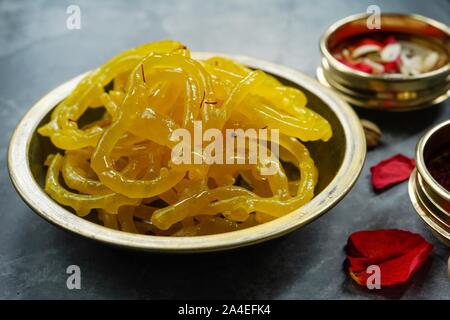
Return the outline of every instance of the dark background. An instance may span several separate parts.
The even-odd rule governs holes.
[[[150,299],[177,298],[360,299],[402,298],[411,299],[450,299],[450,281],[447,275],[447,261],[450,251],[436,240],[414,211],[407,194],[407,184],[403,183],[377,195],[373,192],[369,182],[369,167],[379,161],[400,152],[412,157],[417,140],[429,127],[450,118],[450,101],[425,111],[405,113],[362,112],[363,116],[378,122],[384,134],[382,146],[368,153],[365,167],[354,189],[339,205],[317,221],[283,238],[259,245],[230,252],[195,255],[167,255],[130,252],[105,246],[62,231],[39,218],[22,202],[10,183],[6,165],[7,144],[14,126],[35,101],[57,85],[104,62],[118,52],[145,42],[168,38],[182,41],[192,49],[249,55],[299,69],[314,77],[319,60],[318,39],[327,27],[335,21],[351,14],[366,11],[367,5],[378,4],[382,11],[413,12],[428,16],[450,24],[450,1],[366,1],[282,0],[200,1],[0,1],[0,255],[0,298],[16,299],[31,298],[143,298]],[[371,293],[356,286],[343,271],[344,246],[350,233],[361,229],[399,228],[419,233],[435,245],[431,258],[406,286]],[[66,267],[73,264],[80,265],[82,273],[82,289],[71,291],[66,288]],[[66,30],[66,9],[71,3],[81,6],[81,30]]]

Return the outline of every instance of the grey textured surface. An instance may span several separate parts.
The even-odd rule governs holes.
[[[267,1],[79,1],[0,1],[0,6],[0,236],[0,298],[16,299],[31,298],[142,298],[151,299],[172,298],[363,299],[403,298],[426,299],[450,299],[450,281],[447,275],[447,261],[450,251],[436,240],[415,213],[408,199],[406,182],[378,195],[372,191],[369,181],[369,167],[380,160],[399,152],[412,156],[417,139],[430,126],[450,118],[450,101],[426,111],[403,114],[363,112],[364,116],[378,122],[384,132],[383,145],[368,154],[364,170],[354,189],[339,205],[317,221],[285,237],[260,245],[235,251],[211,254],[174,256],[128,252],[108,247],[65,232],[43,221],[22,202],[9,181],[6,165],[7,143],[13,128],[25,112],[37,99],[60,83],[98,65],[116,53],[140,43],[165,38],[179,39],[193,49],[250,55],[299,69],[312,76],[319,61],[318,40],[321,34],[332,22],[351,14],[365,11],[369,4],[378,4],[383,11],[416,12],[450,24],[450,1],[324,1]],[[435,245],[431,258],[408,285],[390,290],[369,292],[356,287],[341,268],[344,256],[343,247],[350,233],[361,229],[400,228],[419,233]],[[82,272],[82,290],[66,290],[66,267],[72,264],[80,265]],[[74,3],[81,7],[82,30],[66,30],[66,7]]]

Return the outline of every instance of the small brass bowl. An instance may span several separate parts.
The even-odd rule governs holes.
[[[444,24],[423,16],[391,13],[384,13],[380,15],[381,29],[367,29],[368,14],[358,14],[350,16],[334,23],[322,36],[320,42],[320,48],[322,56],[321,65],[317,70],[317,77],[321,83],[338,91],[347,102],[360,107],[396,111],[405,111],[428,107],[443,101],[450,96],[450,28]],[[365,36],[369,37],[375,33],[395,34],[410,38],[414,42],[419,43],[436,51],[446,58],[446,64],[435,70],[414,76],[407,76],[396,74],[374,75],[355,70],[338,61],[332,54],[333,50],[355,36]]]
[[[427,168],[427,161],[446,145],[450,144],[450,119],[430,129],[418,142],[416,150],[416,169],[411,175],[409,181],[409,195],[414,207],[419,215],[437,236],[446,244],[450,247],[450,193],[435,180]]]
[[[43,188],[46,169],[43,164],[45,157],[54,150],[49,139],[37,134],[36,129],[49,120],[52,109],[71,92],[84,75],[81,75],[61,85],[47,94],[33,106],[20,122],[14,132],[10,142],[8,160],[9,173],[15,188],[27,204],[43,218],[65,229],[91,239],[122,247],[149,251],[184,252],[218,251],[257,243],[281,236],[302,226],[317,218],[335,206],[351,189],[360,173],[365,157],[366,149],[364,133],[358,118],[350,107],[337,95],[314,80],[294,70],[264,61],[242,56],[228,56],[233,59],[252,68],[259,69],[273,75],[286,84],[299,88],[305,92],[310,107],[328,119],[333,129],[333,138],[327,142],[312,142],[307,145],[318,167],[320,176],[316,191],[316,195],[309,203],[287,215],[264,224],[237,231],[213,235],[190,237],[168,237],[132,234],[107,228],[77,216],[54,201],[44,192]],[[201,60],[219,54],[202,52],[193,54],[193,58]]]

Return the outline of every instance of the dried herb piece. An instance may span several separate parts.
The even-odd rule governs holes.
[[[144,66],[145,65],[141,64],[141,71],[144,84],[146,82],[144,70]]]
[[[373,148],[377,146],[380,142],[382,135],[381,129],[374,123],[370,121],[365,119],[361,119],[361,123],[363,127],[366,139],[366,143],[368,148]]]

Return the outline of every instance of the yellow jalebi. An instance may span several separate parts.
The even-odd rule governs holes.
[[[65,152],[48,156],[45,190],[58,203],[70,207],[81,217],[94,212],[106,227],[128,232],[167,236],[190,236],[219,233],[242,229],[280,217],[303,205],[313,197],[318,174],[314,163],[302,141],[328,140],[332,135],[331,127],[323,117],[306,107],[306,97],[300,90],[285,86],[275,78],[259,70],[254,71],[226,58],[216,57],[201,61],[192,59],[189,51],[183,44],[173,41],[163,41],[148,44],[123,52],[99,68],[88,74],[68,96],[54,109],[50,122],[38,129],[40,134],[50,138],[53,144]],[[238,162],[230,164],[204,163],[174,164],[172,153],[178,142],[173,136],[177,129],[184,129],[195,135],[196,123],[201,123],[203,130],[213,129],[226,135],[227,129],[278,129],[279,133],[280,158],[270,158],[270,163],[275,169],[271,175],[261,174],[267,163],[258,156],[255,163]],[[104,114],[101,118],[81,127],[79,121],[89,108],[97,108]],[[286,172],[287,164],[297,172],[293,175]],[[190,156],[202,159],[194,147]],[[267,143],[273,142],[273,137],[267,137]]]

